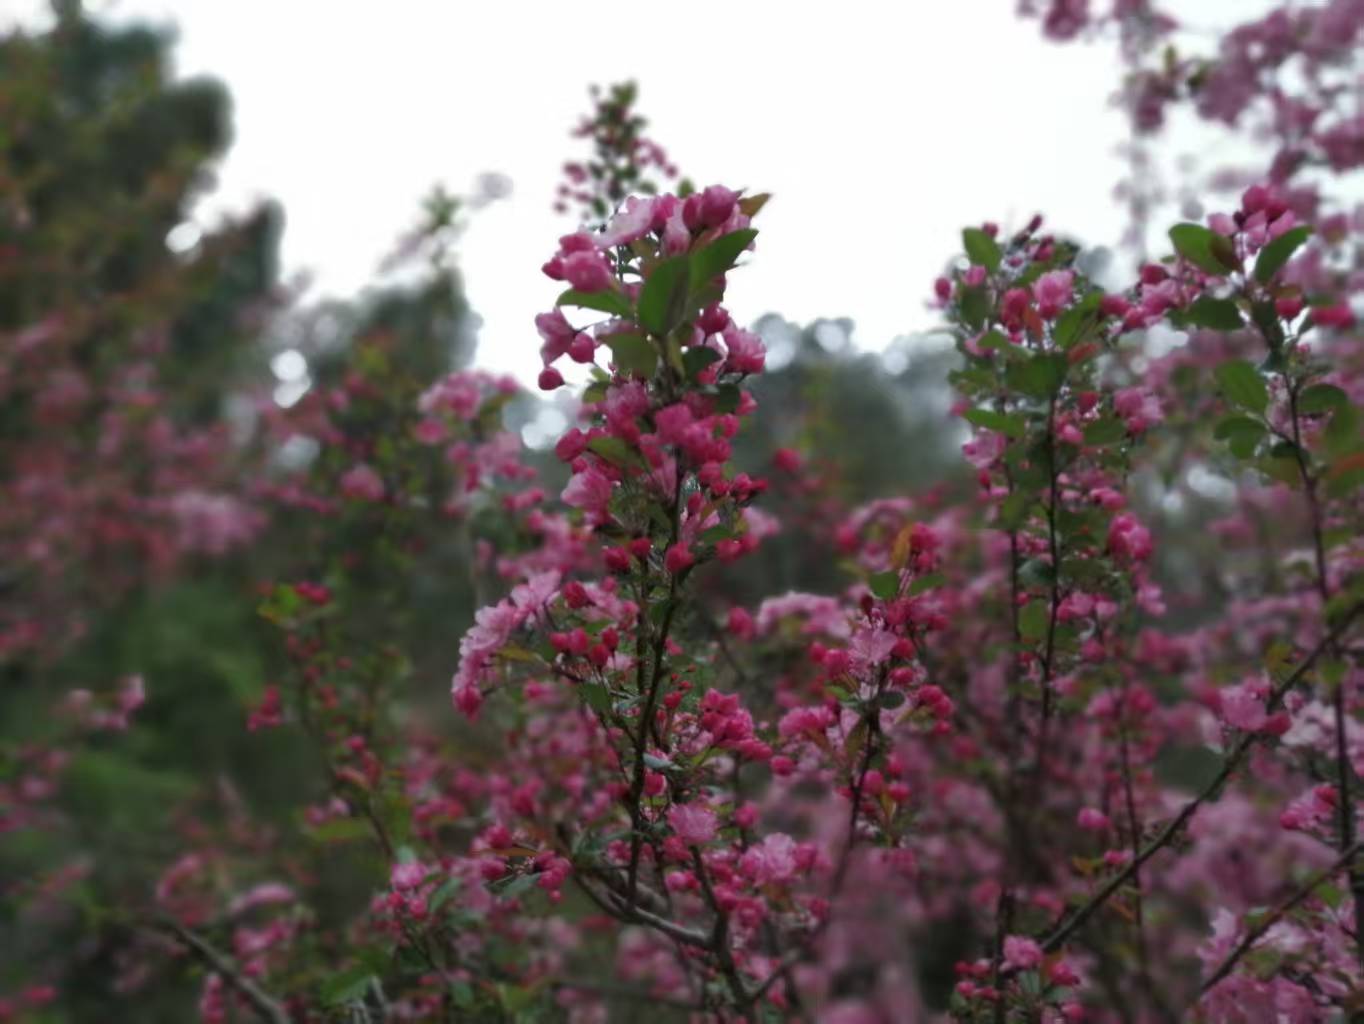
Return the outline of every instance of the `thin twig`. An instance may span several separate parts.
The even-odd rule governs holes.
[[[1311,895],[1317,887],[1347,866],[1360,851],[1360,844],[1356,843],[1344,850],[1332,864],[1313,875],[1298,889],[1267,914],[1238,944],[1201,986],[1199,994],[1200,999],[1227,977],[1235,966],[1272,927],[1298,904]]]
[[[157,918],[156,927],[170,934],[220,976],[250,1004],[260,1018],[270,1024],[291,1024],[291,1017],[282,1004],[267,993],[237,968],[229,958],[200,936],[186,928],[172,918]]]
[[[1056,928],[1041,944],[1045,952],[1054,952],[1124,885],[1159,851],[1170,845],[1202,805],[1216,795],[1245,759],[1254,743],[1260,738],[1258,734],[1244,734],[1225,758],[1221,768],[1208,785],[1188,802],[1160,833],[1065,921]],[[1267,703],[1268,709],[1272,711],[1281,703],[1285,694],[1309,672],[1320,656],[1337,641],[1364,609],[1364,601],[1353,606],[1283,682],[1275,687]]]

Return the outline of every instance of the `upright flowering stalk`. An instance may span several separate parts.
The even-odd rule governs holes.
[[[720,813],[728,802],[711,791],[729,778],[718,767],[765,761],[772,753],[737,700],[706,687],[707,663],[678,645],[680,633],[695,628],[688,593],[689,578],[709,561],[734,561],[753,547],[746,507],[766,484],[726,470],[731,438],[753,405],[742,384],[765,365],[759,338],[734,324],[722,305],[727,275],[757,235],[748,222],[764,200],[715,186],[690,196],[631,197],[601,232],[566,235],[544,273],[569,285],[555,309],[536,318],[543,341],[542,388],[560,387],[563,357],[589,368],[582,427],[571,427],[554,449],[572,472],[561,498],[599,538],[607,577],[572,581],[556,570],[534,575],[502,602],[483,610],[461,646],[462,659],[454,683],[454,702],[471,717],[512,678],[557,680],[593,723],[616,768],[604,792],[612,801],[563,818],[546,834],[546,821],[537,822],[537,847],[563,862],[574,883],[607,913],[700,949],[734,1001],[751,1003],[750,967],[736,962],[731,935],[730,865],[718,876],[702,854],[715,838],[737,826]],[[660,916],[671,907],[673,890],[698,893],[710,922],[701,933]],[[577,327],[565,313],[566,307],[606,314],[595,323]]]
[[[656,195],[659,186],[654,177],[675,178],[678,172],[661,146],[644,134],[648,123],[635,107],[637,88],[633,82],[622,82],[604,88],[592,86],[593,110],[581,120],[573,135],[590,141],[592,152],[588,159],[567,161],[563,166],[564,181],[559,185],[555,207],[556,212],[567,212],[573,204],[578,206],[586,219],[601,225],[629,195]]]
[[[996,749],[999,776],[990,783],[1003,812],[1005,851],[998,886],[993,965],[986,985],[965,981],[959,989],[965,1002],[995,1000],[1008,966],[1022,967],[1013,933],[1043,919],[1020,904],[1020,892],[1063,884],[1054,866],[1066,853],[1047,850],[1057,829],[1085,813],[1086,793],[1076,790],[1069,765],[1087,755],[1089,727],[1078,727],[1077,714],[1101,692],[1112,689],[1120,707],[1127,698],[1126,676],[1106,665],[1123,647],[1129,610],[1162,611],[1160,592],[1148,578],[1151,535],[1133,514],[1123,493],[1131,452],[1162,414],[1158,401],[1137,389],[1121,389],[1100,369],[1117,340],[1139,324],[1122,296],[1106,296],[1073,267],[1075,248],[1038,234],[1038,220],[1002,244],[993,225],[963,232],[969,266],[939,283],[937,292],[957,330],[966,365],[953,379],[964,400],[962,414],[977,430],[966,449],[993,514],[993,525],[1007,540],[1004,589],[1008,639],[998,705],[981,710],[980,741]],[[1130,745],[1136,740],[1120,725],[1117,732],[1128,812],[1121,828],[1134,846],[1142,833],[1131,791]],[[1144,948],[1139,881],[1132,897],[1137,949]],[[1052,989],[1045,980],[1039,992],[1017,998],[1041,1008]],[[951,666],[965,653],[948,649],[942,653]]]
[[[1303,341],[1308,330],[1339,332],[1353,323],[1325,254],[1308,250],[1294,260],[1311,235],[1271,190],[1254,188],[1235,215],[1172,228],[1175,257],[1142,269],[1140,282],[1125,294],[1106,295],[1086,284],[1057,245],[1029,228],[1001,246],[989,227],[964,233],[969,264],[937,286],[968,362],[955,379],[976,434],[966,447],[1006,545],[1009,657],[996,703],[976,683],[977,701],[964,721],[974,747],[997,752],[997,775],[984,777],[1001,810],[1002,844],[992,957],[964,967],[957,1012],[966,1019],[988,1019],[1011,1006],[1078,1014],[1068,995],[1075,971],[1048,958],[1079,937],[1092,949],[1099,978],[1112,971],[1114,953],[1095,915],[1118,901],[1131,928],[1130,996],[1161,1016],[1177,1012],[1158,976],[1169,970],[1149,932],[1165,932],[1165,911],[1151,924],[1150,897],[1181,900],[1187,883],[1162,855],[1189,831],[1199,837],[1193,860],[1216,855],[1199,816],[1210,806],[1262,745],[1290,736],[1276,766],[1260,760],[1256,783],[1292,793],[1306,747],[1319,779],[1283,812],[1284,827],[1316,835],[1335,847],[1334,861],[1274,912],[1274,921],[1291,914],[1306,942],[1292,968],[1313,977],[1340,971],[1360,977],[1352,925],[1360,900],[1323,907],[1314,895],[1324,879],[1343,871],[1357,892],[1353,697],[1348,694],[1342,644],[1361,612],[1357,546],[1359,420],[1349,392],[1355,345],[1333,333],[1325,336],[1330,362]],[[1267,623],[1263,675],[1244,678],[1245,650],[1220,650],[1225,641],[1194,636],[1160,642],[1139,624],[1164,613],[1164,600],[1151,578],[1152,535],[1134,515],[1128,485],[1130,455],[1166,416],[1155,390],[1123,380],[1122,362],[1101,358],[1117,338],[1165,320],[1197,335],[1222,334],[1236,354],[1258,337],[1261,365],[1223,356],[1213,373],[1225,407],[1214,433],[1236,457],[1299,494],[1308,554],[1278,636]],[[1183,688],[1196,692],[1235,671],[1243,677],[1207,697],[1221,722],[1217,769],[1191,798],[1162,792],[1151,772],[1154,757],[1202,714],[1175,702]],[[1208,968],[1201,1011],[1216,1019],[1263,983],[1242,981],[1243,960],[1270,929],[1247,926],[1239,942],[1231,912],[1217,918],[1217,942],[1201,953]],[[925,651],[943,679],[979,663],[963,656],[962,637],[949,630]],[[1075,854],[1085,832],[1114,844],[1088,866]],[[1307,990],[1286,970],[1264,990],[1294,1001]],[[1177,685],[1159,702],[1146,682],[1174,672]],[[1318,998],[1322,1005],[1348,1004],[1353,982]],[[1106,780],[1092,798],[1080,767]],[[1296,713],[1311,717],[1318,741],[1309,740]],[[1080,869],[1078,880],[1057,868],[1067,860]],[[1127,986],[1112,974],[1105,982],[1116,993]]]
[[[1361,432],[1355,369],[1354,313],[1338,298],[1352,283],[1341,269],[1346,235],[1317,239],[1276,189],[1257,186],[1247,190],[1236,213],[1209,218],[1209,226],[1182,223],[1170,233],[1180,257],[1165,292],[1202,295],[1169,314],[1180,323],[1224,334],[1241,358],[1223,359],[1212,370],[1224,407],[1213,433],[1235,460],[1294,494],[1290,514],[1301,526],[1306,556],[1293,573],[1294,614],[1324,641],[1313,696],[1330,708],[1328,730],[1312,756],[1323,780],[1284,812],[1285,826],[1314,832],[1335,845],[1352,893],[1353,959],[1364,974],[1364,867],[1358,858],[1358,777],[1350,752],[1359,701],[1348,682],[1353,678],[1339,636],[1364,609],[1360,539]],[[1272,693],[1266,710],[1255,700],[1243,728],[1257,728],[1275,702]],[[1205,986],[1214,1006],[1228,994],[1216,992],[1214,980]],[[1232,972],[1234,958],[1212,976],[1217,982]],[[1232,706],[1224,696],[1224,712],[1231,718]],[[1314,801],[1322,813],[1303,811]]]

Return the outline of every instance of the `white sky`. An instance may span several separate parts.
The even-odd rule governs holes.
[[[1052,226],[1104,244],[1116,241],[1125,219],[1111,192],[1123,169],[1114,151],[1125,122],[1107,103],[1119,70],[1110,44],[1055,46],[1042,41],[1037,23],[1016,20],[1013,0],[777,2],[694,0],[680,10],[674,4],[496,0],[482,3],[405,0],[87,0],[87,9],[180,26],[176,60],[180,74],[210,73],[227,81],[235,103],[236,140],[202,217],[272,195],[286,207],[285,270],[312,272],[315,295],[347,296],[363,286],[437,181],[461,193],[485,170],[509,175],[514,194],[477,214],[459,255],[471,303],[483,320],[476,363],[533,382],[539,366],[533,315],[549,307],[560,288],[537,270],[572,224],[549,209],[563,160],[585,152],[567,133],[587,106],[588,83],[636,79],[652,134],[692,180],[775,193],[757,223],[763,233],[750,265],[730,281],[730,307],[742,322],[774,310],[795,321],[846,315],[857,321],[856,345],[879,351],[896,336],[933,326],[924,304],[934,276],[959,245],[959,228],[989,218],[1016,225],[1041,209]],[[1262,0],[1195,0],[1200,20],[1250,16]],[[42,0],[0,0],[0,20],[39,24]]]

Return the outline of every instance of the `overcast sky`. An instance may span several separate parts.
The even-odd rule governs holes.
[[[773,310],[795,321],[847,315],[857,322],[856,345],[879,351],[896,336],[933,326],[923,303],[963,224],[991,219],[1014,225],[1043,210],[1052,226],[1100,243],[1117,240],[1124,215],[1111,193],[1124,168],[1114,149],[1124,136],[1124,120],[1108,103],[1119,69],[1109,44],[1058,46],[1043,42],[1036,24],[1013,17],[1014,0],[783,3],[695,0],[688,4],[465,2],[273,0],[87,0],[87,9],[178,25],[177,70],[182,75],[210,73],[225,80],[234,96],[236,140],[200,218],[268,196],[282,201],[288,218],[283,245],[286,272],[310,271],[316,295],[346,296],[362,288],[435,182],[466,192],[483,171],[510,176],[513,196],[478,213],[459,254],[471,302],[482,319],[477,363],[533,382],[538,366],[533,314],[551,305],[559,288],[537,270],[571,224],[550,209],[561,162],[584,151],[567,133],[586,107],[588,84],[635,78],[652,134],[692,180],[772,192],[757,252],[730,288],[730,306],[742,321]],[[1261,0],[1196,0],[1198,17],[1248,16]],[[29,24],[41,24],[42,0],[0,0],[0,8]]]

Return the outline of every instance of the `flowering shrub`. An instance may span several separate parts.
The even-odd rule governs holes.
[[[719,186],[661,192],[650,171],[676,176],[620,86],[583,123],[595,156],[565,171],[587,226],[563,237],[540,269],[564,290],[538,318],[542,392],[572,392],[576,411],[547,454],[523,450],[506,417],[528,396],[480,371],[420,373],[390,333],[367,333],[342,355],[334,374],[268,423],[283,460],[242,488],[283,541],[257,598],[273,658],[238,727],[261,747],[292,735],[308,752],[288,819],[258,817],[227,785],[189,797],[150,891],[90,912],[118,934],[117,991],[137,1001],[165,974],[193,978],[201,1020],[629,1020],[645,1012],[716,1021],[1331,1021],[1364,1012],[1364,876],[1358,822],[1364,625],[1359,218],[1342,212],[1330,179],[1308,185],[1280,158],[1225,211],[1175,224],[1124,288],[1101,285],[1075,242],[1045,233],[1040,216],[1015,230],[972,225],[932,298],[958,353],[950,429],[962,430],[963,487],[839,501],[794,443],[763,454],[773,480],[736,465],[736,440],[762,413],[755,384],[768,370],[764,339],[733,321],[725,299],[757,244],[766,196]],[[128,735],[156,706],[137,676],[110,692],[75,691],[63,700],[62,736],[6,756],[4,831],[20,835],[50,826],[67,745]],[[790,591],[747,602],[758,552],[793,522],[842,577],[828,593]],[[1326,61],[1312,41],[1358,31],[1364,12],[1339,1],[1263,36]],[[42,1014],[76,973],[50,968],[14,988],[0,1018]],[[87,864],[25,887],[25,916],[54,918]],[[1147,5],[1119,3],[1111,16],[1135,49],[1174,30]],[[1087,4],[1056,2],[1043,17],[1048,35],[1069,40],[1091,25]],[[1172,103],[1223,73],[1221,65],[1165,85]],[[1309,132],[1304,162],[1339,169],[1331,144]],[[459,628],[443,612],[464,597],[478,607]],[[434,627],[442,655],[428,665],[419,638]],[[1262,46],[1223,49],[1277,68]],[[438,672],[451,686],[432,700],[422,681]]]

